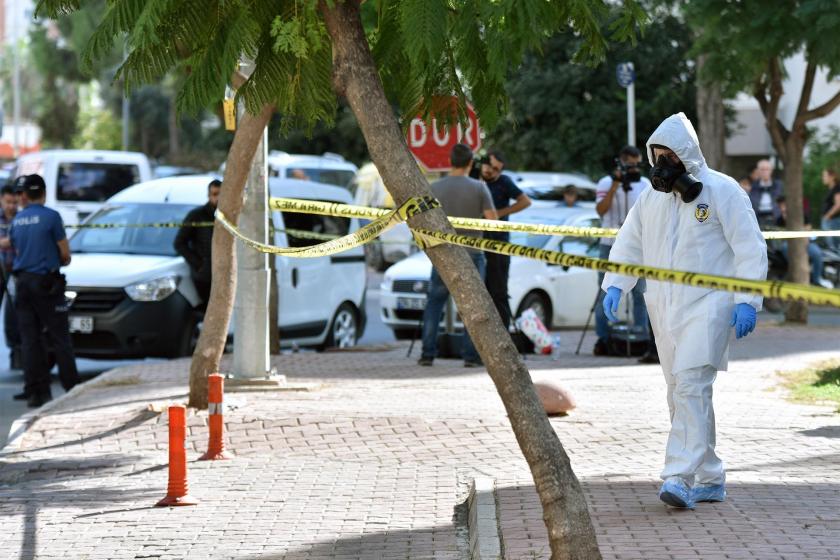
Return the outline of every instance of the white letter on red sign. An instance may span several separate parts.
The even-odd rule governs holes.
[[[416,118],[411,121],[410,127],[409,142],[411,147],[421,147],[426,143],[427,137],[427,133],[425,123],[421,120]]]
[[[432,119],[432,128],[433,140],[437,145],[442,147],[447,145],[449,141],[449,132],[448,128],[444,130],[443,137],[440,137],[436,119]]]
[[[472,119],[468,119],[468,124],[465,135],[466,137],[466,144],[472,147],[476,145],[476,143],[473,138],[473,134],[475,129],[474,122]]]

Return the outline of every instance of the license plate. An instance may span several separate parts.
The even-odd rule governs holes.
[[[94,328],[94,321],[93,317],[87,316],[71,316],[69,319],[69,331],[71,332],[88,334],[93,332]]]
[[[399,297],[397,300],[397,309],[412,310],[424,310],[426,302],[424,298],[411,298]]]

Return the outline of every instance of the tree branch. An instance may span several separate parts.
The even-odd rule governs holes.
[[[774,57],[770,62],[766,77],[759,77],[755,82],[753,94],[759,104],[761,110],[765,117],[765,123],[772,142],[776,151],[783,161],[787,158],[785,141],[789,132],[777,117],[779,102],[783,93],[781,82],[781,74],[778,59]],[[768,101],[766,94],[769,88],[770,98]]]
[[[806,69],[800,98],[796,113],[793,129],[797,129],[803,125],[805,121],[801,118],[807,112],[811,97],[816,70],[816,65],[809,59]]]
[[[838,91],[830,100],[816,108],[806,112],[802,116],[803,123],[812,120],[823,117],[829,114],[840,105],[840,91]]]

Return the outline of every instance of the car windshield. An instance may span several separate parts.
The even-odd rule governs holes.
[[[597,226],[597,217],[590,221],[583,220],[588,223],[580,224],[581,213],[573,209],[569,210],[559,208],[547,213],[543,210],[539,213],[526,211],[511,216],[511,222],[531,224],[564,225],[574,225]],[[551,238],[551,235],[536,235],[523,232],[514,231],[510,233],[510,242],[516,244],[523,245],[534,248],[544,248]]]
[[[307,180],[338,186],[343,188],[347,188],[355,177],[355,173],[351,170],[347,170],[323,168],[312,168],[304,166],[293,166],[286,169],[285,177],[289,178]]]
[[[561,202],[564,200],[563,194],[564,186],[535,185],[522,188],[523,191],[531,198],[535,200],[543,200]],[[590,202],[595,201],[596,193],[594,189],[577,187],[578,200],[584,202]]]
[[[72,252],[79,253],[108,253],[175,256],[174,241],[178,229],[173,227],[102,227],[81,229],[72,236],[70,243]],[[107,206],[93,215],[85,224],[114,225],[127,225],[181,222],[193,205],[136,203]]]
[[[57,199],[64,201],[75,201],[102,202],[129,186],[139,182],[140,174],[138,166],[133,164],[64,162],[59,164],[57,182]]]

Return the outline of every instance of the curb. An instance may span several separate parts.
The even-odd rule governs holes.
[[[83,382],[78,384],[69,391],[52,400],[40,407],[23,414],[12,422],[6,443],[0,450],[0,456],[12,453],[19,450],[24,436],[26,432],[39,418],[46,415],[65,400],[74,397],[88,388],[87,383],[94,380],[101,381],[104,377],[120,368],[116,368],[105,372],[88,381]]]
[[[472,560],[501,560],[503,557],[497,513],[497,503],[495,491],[495,480],[487,477],[480,477],[471,479],[468,500],[467,499],[469,512],[468,519],[470,556]]]

